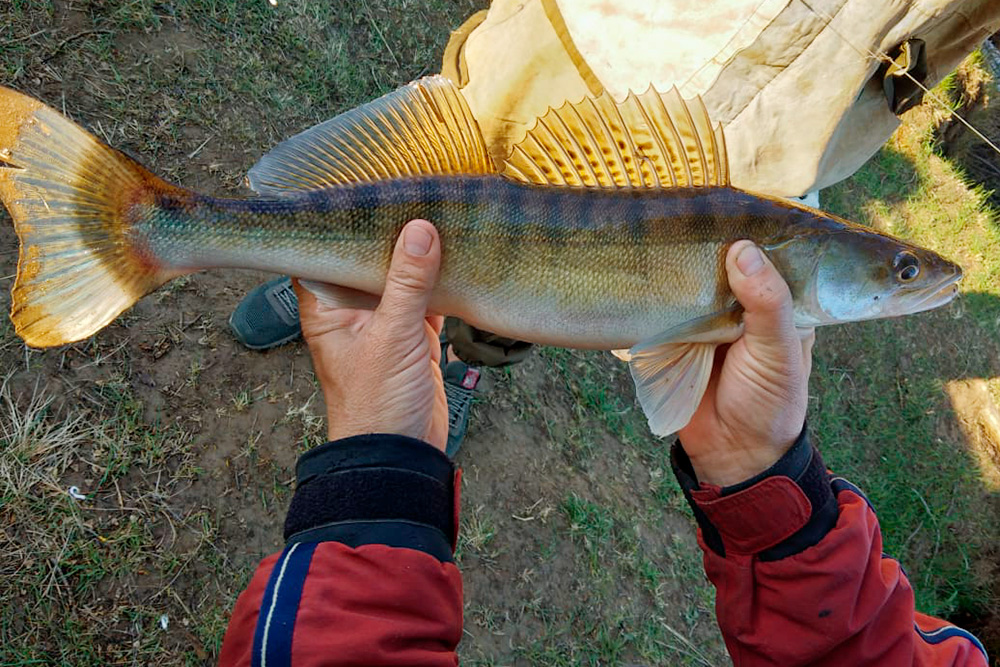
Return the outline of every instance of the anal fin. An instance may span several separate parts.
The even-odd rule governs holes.
[[[630,362],[632,357],[631,349],[627,348],[622,349],[615,349],[610,351],[615,357],[624,362]]]

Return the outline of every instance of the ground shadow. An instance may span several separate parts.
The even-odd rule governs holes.
[[[997,110],[1000,99],[1000,81],[984,78],[984,69],[970,68],[960,68],[955,75],[955,112],[935,129],[935,144],[940,153],[960,169],[968,183],[983,187],[987,192],[987,200],[994,210],[1000,210],[1000,152],[968,128],[969,124],[995,146],[1000,144],[1000,114]],[[1000,33],[990,40],[995,43],[1000,42]]]
[[[999,297],[986,293],[972,293],[943,309],[903,318],[830,327],[819,332],[811,388],[810,421],[830,468],[860,484],[872,497],[886,536],[886,551],[900,560],[910,573],[920,608],[954,609],[953,621],[970,627],[996,655],[1000,654],[1000,569],[996,565],[999,546],[991,539],[1000,520],[1000,495],[995,481],[1000,477],[1000,434],[990,430],[990,418],[983,410],[996,410],[996,399],[990,397],[988,381],[1000,376]]]

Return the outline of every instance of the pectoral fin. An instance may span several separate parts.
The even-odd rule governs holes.
[[[716,343],[664,343],[633,352],[629,365],[636,387],[637,397],[647,417],[651,431],[658,436],[665,436],[675,432],[687,424],[698,407],[707,386],[711,374]]]

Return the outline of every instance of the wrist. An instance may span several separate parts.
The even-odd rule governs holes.
[[[723,557],[753,554],[765,561],[781,559],[800,552],[818,543],[836,524],[838,510],[827,470],[818,451],[810,443],[804,427],[794,445],[771,467],[739,483],[722,487],[702,481],[697,476],[682,443],[678,441],[672,449],[672,468],[698,523],[703,548]]]
[[[797,440],[793,438],[779,446],[766,446],[747,448],[738,448],[734,445],[729,445],[696,454],[689,454],[689,460],[699,482],[724,487],[738,484],[754,477],[769,469],[784,456]]]
[[[327,440],[332,442],[347,439],[353,437],[382,431],[381,429],[365,428],[340,414],[328,414],[327,419],[328,429],[327,433],[328,437]]]
[[[416,549],[434,556],[443,562],[450,561],[457,533],[458,484],[454,465],[441,451],[419,440],[392,434],[369,434],[324,444],[303,454],[296,465],[296,488],[285,523],[285,537],[288,543],[334,541],[353,547],[375,544]]]

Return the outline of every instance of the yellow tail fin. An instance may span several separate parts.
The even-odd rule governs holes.
[[[135,204],[154,203],[157,192],[172,188],[127,156],[105,145],[78,126],[39,101],[0,86],[0,197],[13,219],[20,246],[16,280],[12,290],[11,317],[17,333],[32,347],[50,347],[88,338],[143,296],[178,274],[160,270],[153,259],[136,250],[128,237],[128,212]]]

